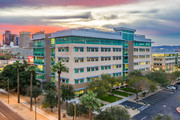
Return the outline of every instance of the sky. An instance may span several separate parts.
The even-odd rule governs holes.
[[[90,1],[82,0],[0,0],[0,41],[2,41],[2,35],[6,30],[10,30],[12,33],[19,34],[20,31],[29,31],[33,33],[40,31],[45,31],[46,33],[55,32],[59,30],[82,27],[103,29],[107,30],[111,30],[115,27],[125,27],[132,28],[137,30],[136,34],[142,34],[146,35],[146,38],[152,39],[153,44],[154,46],[161,45],[180,45],[180,0],[88,0]]]

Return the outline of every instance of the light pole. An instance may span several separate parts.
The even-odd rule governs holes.
[[[8,105],[9,103],[9,77],[8,79]]]

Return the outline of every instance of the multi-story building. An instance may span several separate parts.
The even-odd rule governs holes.
[[[175,70],[175,66],[180,63],[180,52],[161,52],[157,53],[152,53],[152,58],[151,62],[152,70],[157,71],[155,70],[159,71],[160,70],[168,72]]]
[[[136,30],[127,28],[119,27],[121,28],[116,28],[111,32],[101,31],[93,29],[73,29],[61,31],[56,32],[51,34],[49,38],[45,37],[45,35],[34,35],[34,61],[39,60],[38,66],[41,61],[43,65],[47,65],[43,69],[47,73],[51,73],[51,75],[44,75],[40,81],[50,81],[55,84],[58,79],[57,74],[51,72],[50,66],[59,61],[62,61],[69,69],[69,73],[61,73],[61,82],[65,84],[72,84],[77,94],[83,93],[88,83],[93,80],[99,78],[103,74],[109,74],[115,77],[128,75],[128,71],[129,72],[136,70],[148,71],[152,69],[150,63],[151,59],[151,40],[146,38],[142,35],[138,35],[134,34]],[[44,46],[40,46],[41,48],[36,49],[37,42],[41,43],[42,42]],[[49,66],[47,62],[47,61],[51,61]],[[37,57],[37,50],[40,57]],[[48,41],[50,37],[51,41]],[[33,62],[36,64],[38,62]],[[37,74],[37,79],[39,76]],[[51,79],[48,77],[51,76]]]
[[[20,32],[19,42],[18,43],[20,48],[30,48],[30,44],[31,40],[30,42],[31,33],[29,32]]]
[[[11,33],[11,31],[5,31],[5,34],[3,34],[3,45],[10,46],[10,43],[13,42],[14,42],[16,35]]]

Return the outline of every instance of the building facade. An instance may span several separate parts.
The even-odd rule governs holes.
[[[152,65],[152,70],[155,71],[157,70],[158,71],[160,70],[168,72],[175,70],[175,66],[179,64],[180,62],[180,52],[161,52],[157,53],[152,53],[152,61],[151,59],[152,64],[151,67]]]
[[[3,45],[10,46],[11,42],[14,42],[15,40],[17,35],[11,33],[11,31],[5,31],[5,34],[3,34]]]
[[[121,28],[116,28],[111,32],[102,31],[94,29],[73,29],[55,32],[56,33],[51,33],[50,37],[50,41],[46,40],[45,36],[41,40],[47,44],[45,48],[41,48],[42,57],[41,61],[45,61],[50,58],[50,63],[49,67],[58,62],[58,61],[62,61],[69,69],[69,73],[61,73],[61,82],[65,84],[69,84],[73,85],[76,94],[81,94],[86,88],[87,84],[91,81],[99,78],[103,74],[109,74],[115,77],[128,75],[128,73],[134,70],[138,70],[147,71],[151,70],[151,40],[146,38],[142,35],[138,35],[134,34],[136,30],[127,28],[119,27]],[[46,74],[43,81],[51,81],[55,85],[58,78],[56,73],[52,73],[49,68],[48,73],[51,73],[50,78],[46,79],[47,75]],[[36,41],[40,40],[40,35],[36,35],[33,40]],[[50,55],[42,56],[45,54],[49,54],[50,51]],[[138,58],[134,59],[134,56],[138,56]],[[34,54],[36,49],[34,48]],[[48,70],[45,67],[44,70]],[[43,62],[43,64],[48,64],[46,63]],[[33,55],[36,57],[36,54]]]
[[[20,48],[30,48],[30,44],[31,40],[30,42],[31,34],[30,32],[20,32],[19,41],[18,43]]]

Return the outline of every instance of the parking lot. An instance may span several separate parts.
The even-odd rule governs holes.
[[[164,90],[159,92],[144,99],[143,100],[143,101],[148,103],[151,105],[148,108],[142,111],[131,119],[135,120],[152,120],[153,116],[157,115],[159,113],[163,114],[167,114],[171,116],[174,120],[180,120],[180,114],[176,112],[176,107],[179,106],[180,106],[180,98],[179,100],[180,92],[180,88],[178,89],[176,90],[178,91],[173,92],[168,91],[170,90]]]

